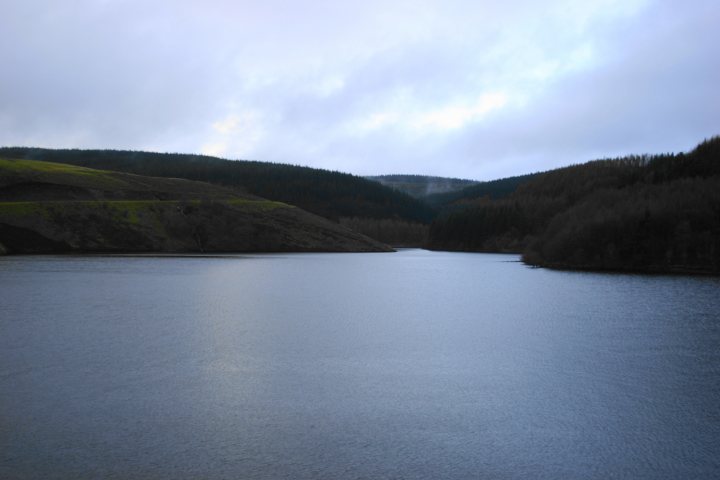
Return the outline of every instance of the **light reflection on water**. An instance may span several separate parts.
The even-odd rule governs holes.
[[[720,281],[710,278],[575,273],[526,268],[514,256],[407,251],[393,254],[299,254],[202,257],[4,257],[0,261],[0,478],[6,478],[540,478],[712,478],[720,473]]]

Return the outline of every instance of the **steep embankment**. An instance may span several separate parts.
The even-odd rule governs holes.
[[[55,163],[28,160],[0,159],[0,250],[10,253],[83,252],[161,252],[358,251],[389,251],[389,247],[322,218],[281,202],[275,202],[227,188],[182,179],[158,178],[106,171]]]
[[[591,162],[542,173],[522,184],[509,196],[497,199],[487,197],[468,202],[460,209],[445,213],[431,225],[429,244],[433,249],[522,252],[524,261],[529,264],[561,268],[626,271],[720,273],[720,136],[701,144],[690,153],[636,156]]]

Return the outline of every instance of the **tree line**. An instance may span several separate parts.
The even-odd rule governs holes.
[[[201,155],[108,150],[46,149],[9,147],[0,149],[0,156],[64,163],[94,168],[160,177],[173,177],[206,182],[243,189],[249,193],[272,200],[286,202],[335,221],[343,217],[352,217],[382,219],[394,219],[427,224],[433,219],[435,212],[426,204],[408,195],[365,178],[345,173],[286,164],[252,161],[236,161]]]
[[[549,171],[478,183],[459,190],[418,199],[365,178],[339,172],[289,165],[250,161],[231,161],[208,156],[105,150],[57,150],[26,148],[0,148],[0,156],[44,160],[153,176],[183,178],[231,186],[262,197],[292,204],[340,223],[359,232],[392,245],[425,246],[431,249],[522,253],[525,261],[530,264],[574,268],[645,271],[684,271],[720,273],[720,136],[703,142],[688,153],[632,156],[599,160]],[[387,176],[386,180],[422,185],[436,178],[417,176]]]
[[[428,245],[435,249],[522,252],[526,263],[558,267],[639,271],[720,273],[720,136],[705,141],[688,153],[632,156],[600,160],[541,173],[520,184],[510,195],[495,199],[488,196],[467,201],[459,208],[447,209],[431,224]]]

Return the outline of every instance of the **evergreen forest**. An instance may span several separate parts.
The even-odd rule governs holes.
[[[385,243],[418,246],[424,243],[429,225],[436,212],[425,203],[407,194],[362,177],[340,172],[278,163],[225,159],[201,155],[110,150],[53,149],[10,147],[0,149],[1,157],[55,162],[93,168],[158,177],[171,177],[211,183],[240,189],[245,192],[276,201],[285,202],[339,223],[353,223],[360,232]]]
[[[183,178],[228,186],[269,199],[293,204],[383,242],[396,246],[422,246],[438,250],[521,253],[527,264],[560,268],[651,272],[720,273],[720,137],[712,137],[686,153],[631,156],[598,160],[548,171],[483,182],[416,175],[390,175],[365,178],[339,172],[267,162],[226,160],[210,156],[106,150],[60,150],[10,147],[0,149],[0,156],[56,162],[150,176]]]
[[[720,273],[720,136],[703,142],[689,153],[632,156],[599,160],[541,173],[520,184],[510,195],[494,198],[489,195],[465,201],[460,208],[445,209],[431,225],[428,244],[431,249],[497,252],[522,252],[525,263],[560,268],[627,271]]]

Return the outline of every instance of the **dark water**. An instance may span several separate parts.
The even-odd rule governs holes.
[[[394,254],[265,255],[228,258],[11,257],[0,258],[0,478],[297,479],[495,479],[718,478],[720,474],[720,283],[718,279],[558,272],[524,267],[514,256],[406,251]]]

